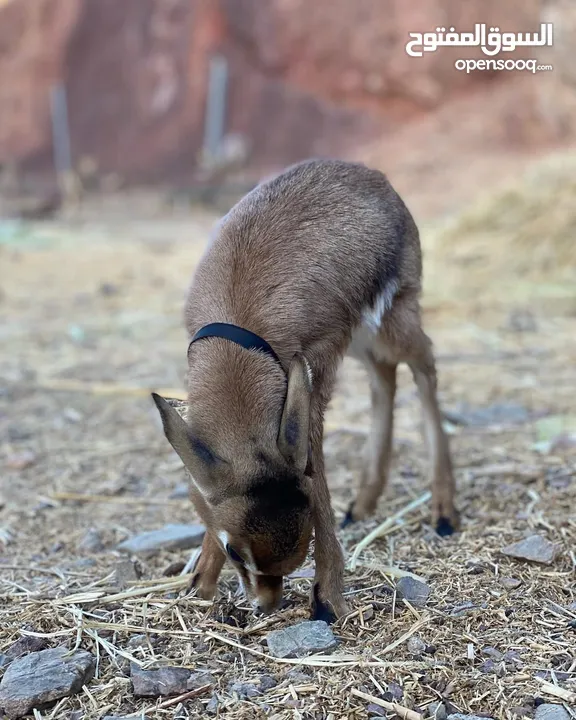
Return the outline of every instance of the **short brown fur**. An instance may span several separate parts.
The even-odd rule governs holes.
[[[372,392],[373,429],[367,447],[367,461],[358,496],[350,509],[348,520],[359,520],[373,512],[386,483],[391,451],[396,365],[406,361],[412,370],[424,411],[426,436],[430,453],[434,519],[441,533],[458,527],[450,455],[436,396],[436,376],[431,344],[421,327],[419,303],[421,284],[421,254],[418,231],[409,211],[383,174],[362,165],[333,160],[310,160],[294,166],[250,192],[223,218],[195,274],[186,305],[186,326],[191,337],[205,324],[216,322],[234,323],[263,337],[279,356],[283,369],[268,355],[241,347],[223,338],[206,338],[191,345],[188,356],[188,398],[183,419],[172,406],[155,395],[167,437],[193,476],[192,498],[208,529],[193,581],[202,597],[213,597],[220,571],[230,548],[244,563],[234,562],[248,594],[267,612],[279,606],[282,595],[282,578],[303,562],[314,531],[316,572],[312,600],[316,617],[339,616],[348,611],[343,596],[343,554],[337,539],[323,463],[323,417],[333,390],[337,369],[347,351],[363,361],[369,370]]]

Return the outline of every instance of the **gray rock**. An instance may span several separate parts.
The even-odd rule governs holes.
[[[464,714],[460,713],[455,713],[448,715],[447,720],[490,720],[490,718],[486,716],[481,716]]]
[[[408,652],[412,655],[419,656],[423,654],[426,648],[426,644],[418,635],[414,635],[409,638],[407,642],[407,646]]]
[[[258,696],[262,694],[261,690],[251,683],[233,682],[228,685],[229,692],[237,694],[242,699]]]
[[[214,679],[209,673],[195,672],[185,668],[167,666],[152,670],[144,670],[133,663],[130,669],[134,695],[138,697],[153,697],[178,695],[205,685],[215,685]]]
[[[101,533],[92,527],[87,532],[79,543],[79,550],[83,552],[96,553],[103,551],[105,548]]]
[[[489,647],[482,648],[482,654],[487,657],[497,662],[503,658],[503,653],[493,647]]]
[[[459,425],[475,427],[482,427],[494,425],[516,425],[525,423],[530,420],[530,414],[526,408],[518,403],[507,402],[505,403],[496,403],[492,405],[481,408],[474,408],[464,403],[456,409],[444,411],[444,415],[448,421],[454,424]]]
[[[177,695],[181,694],[187,691],[187,683],[192,673],[189,669],[168,666],[153,670],[144,670],[135,664],[131,664],[130,671],[134,695],[138,697],[153,697]]]
[[[108,715],[103,717],[102,720],[150,720],[148,716],[144,716],[137,714],[139,715],[124,716]]]
[[[559,547],[540,535],[533,535],[529,537],[505,547],[501,551],[504,555],[515,558],[548,565],[552,564],[558,553]]]
[[[124,559],[116,563],[114,570],[114,584],[120,589],[124,589],[131,583],[138,581],[141,576],[141,572],[137,564],[128,559]]]
[[[0,655],[0,668],[6,667],[15,660],[28,654],[33,652],[37,652],[46,649],[48,639],[31,636],[24,636],[20,638],[8,648],[4,654]]]
[[[133,636],[128,640],[127,645],[127,649],[131,651],[141,647],[147,647],[148,644],[146,634],[138,634]]]
[[[427,716],[435,720],[447,720],[447,713],[446,708],[444,704],[440,702],[435,702],[428,706],[427,711]]]
[[[259,679],[259,686],[262,691],[265,692],[277,686],[278,682],[270,675],[262,675]]]
[[[217,714],[219,707],[219,700],[217,695],[213,694],[211,698],[205,707],[205,711],[210,714]]]
[[[535,715],[535,720],[570,720],[568,712],[564,708],[563,706],[558,704],[544,703],[537,707]]]
[[[502,587],[507,590],[512,590],[517,588],[522,585],[522,580],[517,578],[509,577],[500,577],[499,582]]]
[[[205,533],[205,528],[201,525],[184,525],[168,524],[162,528],[137,535],[122,542],[116,547],[119,551],[136,554],[152,555],[161,550],[184,549],[189,549],[197,547],[201,544]]]
[[[79,692],[84,684],[88,684],[94,676],[95,668],[95,657],[85,650],[78,650],[67,657],[69,650],[65,647],[58,647],[28,654],[13,661],[6,671],[0,685],[0,706],[8,718],[19,718],[29,713],[32,709]]]
[[[527,309],[518,308],[511,311],[508,318],[507,328],[510,332],[521,333],[527,332],[531,333],[536,332],[538,328],[536,320],[532,312]]]
[[[381,717],[387,717],[382,713],[385,713],[385,709],[381,706],[374,703],[370,703],[366,708],[366,709],[372,720],[376,720],[376,718]]]
[[[281,658],[288,658],[303,657],[316,652],[333,650],[338,644],[329,626],[323,621],[305,621],[288,627],[268,633],[267,638],[268,646],[272,655]]]
[[[423,607],[426,603],[430,595],[431,591],[430,587],[426,584],[409,576],[403,577],[396,583],[396,590],[400,597],[406,600],[416,607]]]

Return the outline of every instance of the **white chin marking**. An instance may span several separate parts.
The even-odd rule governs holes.
[[[364,310],[362,314],[362,322],[371,332],[376,333],[379,331],[384,316],[392,307],[393,301],[398,289],[398,284],[396,280],[391,280],[384,288],[377,297],[372,307]]]

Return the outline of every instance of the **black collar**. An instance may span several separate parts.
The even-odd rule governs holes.
[[[264,339],[252,332],[236,325],[225,323],[210,323],[200,328],[193,337],[190,342],[188,350],[193,343],[200,339],[213,337],[226,339],[246,349],[260,351],[274,359],[280,366],[284,370],[281,362],[278,356],[272,348]]]

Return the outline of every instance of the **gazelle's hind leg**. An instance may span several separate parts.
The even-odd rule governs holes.
[[[373,511],[386,483],[391,454],[392,422],[396,367],[399,362],[406,362],[411,369],[423,409],[425,433],[428,449],[431,479],[433,520],[438,534],[449,535],[460,526],[458,513],[454,505],[455,488],[448,440],[443,428],[437,396],[437,384],[435,363],[431,342],[422,329],[417,294],[406,293],[396,298],[392,308],[384,315],[379,333],[372,335],[366,330],[359,331],[351,352],[364,362],[371,374],[372,388],[373,425],[368,445],[368,462],[357,498],[346,515],[345,523],[361,518]],[[377,394],[373,393],[376,385]]]
[[[387,484],[392,447],[394,402],[396,387],[396,365],[377,360],[371,351],[367,351],[363,359],[369,373],[371,390],[372,423],[365,453],[365,466],[362,473],[359,491],[343,522],[343,526],[365,518],[374,512],[379,498],[385,489]]]

